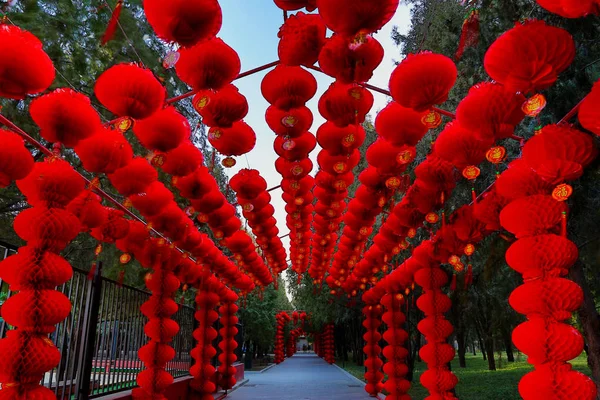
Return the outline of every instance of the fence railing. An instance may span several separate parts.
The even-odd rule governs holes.
[[[144,333],[144,326],[147,321],[146,317],[140,312],[140,306],[150,297],[150,293],[101,277],[99,268],[94,279],[89,279],[85,271],[74,269],[74,278],[57,289],[71,299],[72,311],[66,320],[57,325],[50,338],[61,352],[61,360],[58,366],[43,377],[43,385],[54,391],[58,400],[93,398],[135,387],[137,374],[144,368],[137,355],[137,350],[149,340]],[[194,308],[186,305],[180,305],[179,309],[173,317],[180,325],[180,329],[172,344],[176,352],[176,357],[167,364],[167,369],[175,378],[187,375],[192,362],[190,352],[195,345],[192,333],[195,327]],[[16,248],[0,242],[0,261],[16,252]],[[8,285],[0,280],[0,304],[11,295]],[[9,326],[0,318],[0,338],[4,337]]]

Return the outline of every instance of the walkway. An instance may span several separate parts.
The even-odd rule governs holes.
[[[297,354],[292,357],[262,373],[246,373],[249,382],[232,392],[227,398],[231,400],[308,400],[319,399],[362,400],[371,399],[364,389],[364,386],[346,374],[336,366],[327,364],[325,361],[313,354]]]

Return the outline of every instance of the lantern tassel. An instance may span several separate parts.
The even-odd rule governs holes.
[[[122,287],[124,282],[125,272],[125,270],[123,269],[119,272],[118,281],[118,287]]]
[[[457,278],[456,274],[453,274],[451,283],[450,288],[451,291],[456,291],[457,285]]]
[[[564,210],[562,213],[561,220],[561,233],[563,237],[566,237],[567,235],[567,214]]]
[[[479,11],[473,9],[468,16],[463,22],[461,34],[458,48],[455,54],[455,58],[457,61],[461,59],[464,53],[465,49],[469,47],[473,47],[477,45],[479,41],[480,30]]]
[[[118,0],[116,5],[113,11],[110,19],[104,34],[102,38],[101,43],[103,46],[107,44],[113,38],[117,28],[119,20],[123,5],[123,0]]]
[[[472,284],[473,280],[472,264],[469,264],[468,266],[467,273],[465,277],[466,285],[464,286],[468,286]]]

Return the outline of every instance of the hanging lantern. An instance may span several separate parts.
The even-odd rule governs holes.
[[[428,129],[434,129],[440,126],[442,122],[442,118],[440,114],[434,110],[430,110],[423,115],[421,119],[422,124]]]
[[[167,152],[174,149],[179,146],[182,142],[190,137],[191,132],[188,120],[182,115],[172,106],[169,106],[156,112],[151,116],[137,122],[134,126],[133,130],[140,143],[149,150],[160,152]]]
[[[176,72],[179,78],[197,91],[210,89],[217,90],[232,82],[239,75],[241,68],[241,63],[238,53],[219,38],[212,38],[212,39],[200,42],[191,48],[180,49],[180,58],[176,66]]]
[[[468,16],[464,21],[462,26],[460,39],[458,48],[455,54],[455,59],[460,60],[464,54],[464,50],[469,47],[473,47],[477,45],[479,41],[480,29],[480,25],[479,10],[471,10]]]
[[[178,61],[180,57],[180,53],[177,51],[169,51],[164,57],[162,62],[163,68],[168,69],[170,69],[174,67]]]
[[[3,56],[0,62],[0,97],[22,100],[25,96],[43,92],[51,85],[55,77],[55,70],[52,62],[43,49],[42,43],[32,34],[12,25],[0,23],[0,52]]]
[[[229,127],[235,122],[242,120],[248,113],[248,103],[246,97],[239,92],[238,88],[230,84],[217,91],[207,90],[198,92],[194,97],[192,102],[196,110],[202,117],[202,122],[209,127]]]
[[[425,220],[429,223],[432,224],[436,224],[439,220],[439,216],[437,213],[431,212],[425,216]]]
[[[312,14],[306,14],[303,12],[298,12],[288,18],[280,29],[278,35],[280,39],[278,50],[278,54],[282,64],[290,66],[301,66],[299,65],[312,66],[318,60],[321,49],[326,41],[326,28],[322,20],[318,15]]]
[[[159,0],[149,0],[144,2],[144,12],[149,23],[158,37],[168,42],[174,42],[186,47],[192,46],[201,41],[210,39],[216,35],[221,28],[222,22],[222,12],[218,0],[174,0],[167,3]]]
[[[359,34],[353,38],[347,38],[341,35],[333,35],[325,44],[319,56],[319,65],[324,73],[343,83],[356,83],[365,82],[371,79],[374,71],[382,62],[384,55],[383,47],[376,39],[369,35]]]
[[[600,135],[600,119],[599,115],[600,105],[600,81],[597,81],[588,95],[582,102],[578,111],[578,117],[579,121],[583,127],[597,135]]]
[[[390,21],[397,9],[399,4],[399,0],[382,0],[375,2],[368,0],[356,0],[351,2],[347,2],[343,0],[317,0],[317,5],[320,15],[329,29],[338,34],[348,37],[352,37],[361,32],[374,32],[380,30],[386,23]]]
[[[127,116],[136,119],[142,119],[148,117],[161,108],[164,104],[166,94],[166,90],[154,76],[150,70],[139,66],[135,64],[124,64],[126,63],[113,66],[106,70],[97,78],[94,90],[95,94],[98,99],[108,110],[121,117]]]
[[[227,156],[240,156],[246,154],[254,148],[256,141],[256,135],[252,128],[242,120],[234,123],[231,128],[226,128],[214,127],[209,130],[208,137],[209,141],[217,151]]]
[[[594,0],[536,0],[539,5],[548,11],[566,18],[578,18],[583,17],[589,14],[598,14],[598,3]]]
[[[13,132],[0,128],[0,143],[3,143],[0,147],[0,188],[7,187],[12,181],[25,178],[34,166],[34,160],[30,153],[25,146],[23,139]]]
[[[470,256],[475,252],[475,245],[474,245],[470,243],[465,246],[464,251],[465,255]]]

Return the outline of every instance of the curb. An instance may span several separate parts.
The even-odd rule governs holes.
[[[245,378],[243,381],[236,383],[236,385],[231,389],[226,392],[219,392],[214,394],[213,396],[214,399],[223,399],[227,398],[227,396],[236,390],[240,387],[244,386],[245,384],[249,382],[249,378]]]
[[[359,379],[338,365],[334,363],[335,364],[330,364],[337,368],[347,376],[353,380],[354,381],[360,384],[363,388],[366,386],[366,382],[363,381]],[[381,393],[377,395],[379,396],[373,397],[380,400],[383,400],[387,397]]]
[[[245,371],[245,375],[250,375],[259,374],[265,372],[270,369],[277,365],[277,364],[274,364],[274,363],[267,366],[259,371]]]

